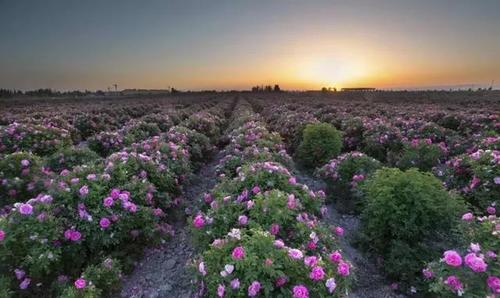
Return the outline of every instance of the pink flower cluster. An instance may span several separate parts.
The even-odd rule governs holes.
[[[75,229],[71,228],[73,229],[69,229],[64,232],[64,237],[68,240],[74,241],[75,242],[80,240],[82,235],[81,234],[80,232]]]

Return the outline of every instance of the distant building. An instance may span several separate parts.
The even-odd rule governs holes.
[[[164,89],[124,89],[126,90],[118,91],[118,93],[120,93],[122,95],[150,95],[163,94],[170,93],[170,90]]]
[[[374,91],[377,89],[375,88],[371,88],[363,87],[361,88],[342,88],[341,91]]]

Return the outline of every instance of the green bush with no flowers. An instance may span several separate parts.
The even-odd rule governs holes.
[[[336,157],[340,152],[342,147],[342,133],[329,123],[318,123],[316,124],[308,124],[303,131],[302,140],[297,150],[297,157],[304,166],[311,168],[315,168],[324,164],[331,159]]]
[[[366,249],[381,257],[384,264],[384,271],[392,278],[403,281],[412,281],[417,277],[424,263],[438,256],[440,250],[433,249],[434,245],[448,239],[460,212],[464,210],[464,205],[460,198],[450,195],[442,185],[440,181],[429,173],[420,172],[416,169],[410,169],[404,172],[395,168],[381,168],[362,186],[366,197],[361,217],[361,235],[360,244]],[[441,236],[448,234],[447,239]]]

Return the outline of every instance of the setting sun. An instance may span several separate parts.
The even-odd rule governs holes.
[[[364,77],[368,75],[369,71],[367,66],[360,61],[354,60],[349,60],[344,58],[326,57],[315,58],[307,59],[303,64],[299,66],[299,72],[298,76],[302,78],[305,81],[327,87],[344,87],[355,83]]]

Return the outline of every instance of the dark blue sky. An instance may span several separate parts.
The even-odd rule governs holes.
[[[104,89],[115,82],[122,88],[165,88],[169,86],[194,89],[213,88],[245,88],[255,84],[276,82],[290,89],[313,88],[324,85],[347,86],[366,84],[382,87],[408,87],[465,84],[487,84],[494,79],[500,84],[500,0],[427,0],[301,1],[287,0],[265,1],[215,1],[72,1],[0,0],[0,87],[25,89],[44,87],[63,89]]]

